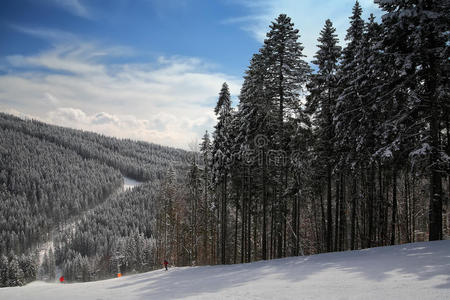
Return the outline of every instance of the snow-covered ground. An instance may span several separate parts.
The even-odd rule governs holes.
[[[124,175],[124,183],[123,187],[124,191],[131,189],[135,188],[134,187],[139,185],[143,183],[138,181],[137,181],[128,177],[125,177]]]
[[[388,299],[450,299],[450,240],[444,241],[428,242],[337,253],[322,254],[306,257],[298,257],[236,265],[173,268],[166,272],[161,270],[102,281],[86,283],[65,284],[34,282],[24,287],[4,288],[0,290],[0,299],[56,299],[60,300],[85,299],[214,299]]]

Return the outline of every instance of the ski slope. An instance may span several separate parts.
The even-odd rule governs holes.
[[[140,182],[128,177],[124,176],[124,180],[123,191],[131,190],[132,189],[137,186],[138,186],[144,182]]]
[[[71,228],[73,233],[75,231],[76,225],[85,215],[90,214],[94,211],[96,207],[94,207],[84,212],[80,215],[73,218],[73,220],[63,225],[59,228],[54,229],[49,235],[49,240],[42,245],[39,249],[39,266],[41,266],[43,262],[44,255],[50,251],[50,248],[54,253],[55,249],[54,244],[54,240],[57,236],[63,232],[67,231],[67,229]],[[141,185],[144,182],[140,182],[128,177],[123,176],[124,181],[123,185],[108,197],[110,198],[124,192],[131,190],[137,186]],[[56,277],[55,281],[57,281],[60,276],[62,276],[62,272],[60,268],[56,267],[55,273]]]
[[[306,257],[296,257],[236,265],[171,268],[168,272],[161,270],[102,281],[84,283],[66,284],[34,282],[24,287],[4,288],[0,290],[0,299],[55,299],[62,300],[97,299],[246,299],[430,299],[450,299],[450,240],[444,241],[428,242],[337,253],[322,254]]]

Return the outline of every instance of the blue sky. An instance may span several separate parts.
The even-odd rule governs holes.
[[[0,111],[37,119],[54,124],[95,131],[110,135],[147,141],[184,148],[200,137],[206,129],[211,130],[215,120],[213,109],[221,84],[226,80],[229,84],[235,100],[238,95],[243,75],[251,57],[261,46],[270,23],[278,14],[285,13],[290,16],[299,30],[308,60],[313,56],[318,35],[326,19],[332,20],[343,43],[354,0],[177,0],[7,0],[2,3],[0,15]],[[371,0],[360,0],[366,19],[371,12],[379,17],[381,13]]]

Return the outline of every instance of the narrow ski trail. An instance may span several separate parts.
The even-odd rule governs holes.
[[[84,218],[95,210],[98,206],[103,204],[108,201],[112,198],[117,196],[125,192],[129,191],[143,183],[124,176],[124,180],[123,185],[119,187],[107,197],[107,199],[101,203],[91,208],[72,218],[67,222],[60,224],[52,230],[50,234],[48,234],[48,240],[39,247],[39,269],[40,269],[44,260],[44,256],[50,252],[51,249],[54,254],[55,249],[54,244],[58,237],[65,232],[70,228],[74,231],[78,223]],[[54,281],[57,282],[60,276],[62,276],[62,271],[59,266],[55,266],[55,272],[56,276]]]

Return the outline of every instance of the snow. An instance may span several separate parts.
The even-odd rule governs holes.
[[[143,183],[130,178],[124,176],[124,181],[123,190],[125,191],[130,189],[130,190],[139,185]]]
[[[51,240],[50,240],[46,242],[40,247],[39,252],[39,267],[43,262],[43,260],[46,253],[48,253],[51,248],[53,252],[54,250],[54,242],[52,238]]]
[[[427,155],[426,154],[431,152],[432,148],[431,147],[428,143],[422,143],[422,147],[415,150],[410,153],[410,157],[421,156]]]
[[[301,257],[296,257],[236,265],[171,268],[168,272],[160,270],[113,279],[86,283],[63,284],[39,282],[34,282],[24,287],[4,288],[0,290],[0,299],[62,299],[66,300],[79,299],[296,299],[449,299],[450,291],[450,240],[418,243],[388,247],[385,247]]]

